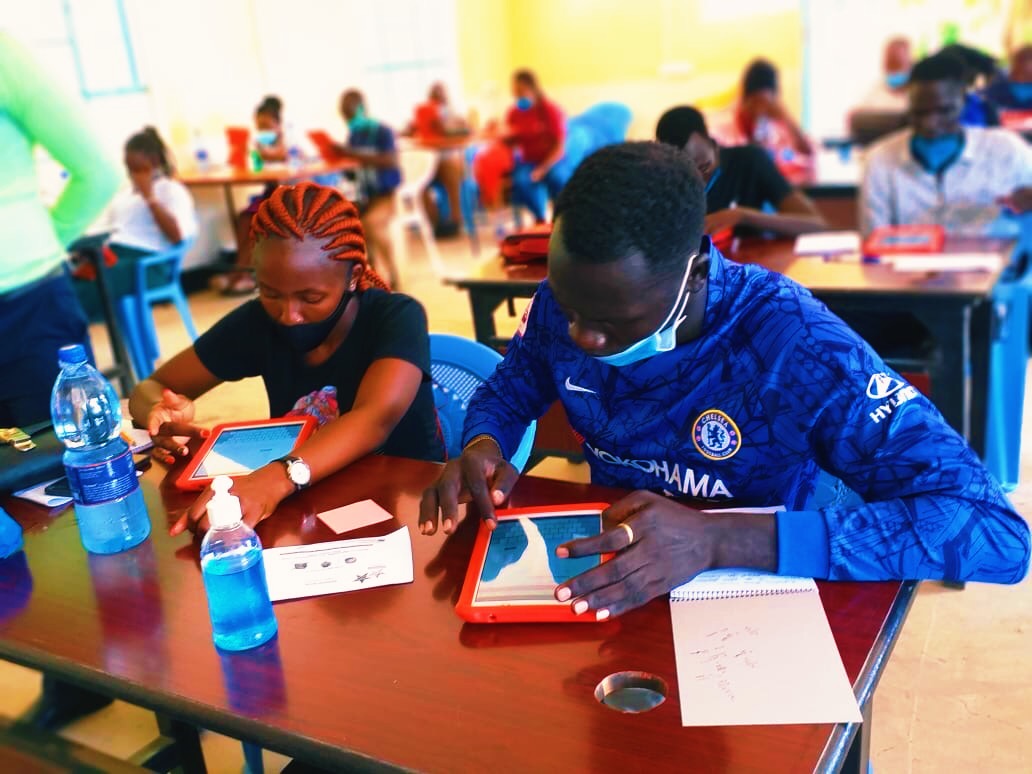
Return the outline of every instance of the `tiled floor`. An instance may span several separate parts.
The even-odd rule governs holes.
[[[924,583],[875,697],[872,752],[876,772],[891,774],[899,772],[1032,772],[1032,581],[1012,588],[972,584],[960,592],[937,585]],[[427,308],[431,331],[472,335],[468,301],[465,295],[444,285],[431,272],[419,248],[403,263],[404,291],[418,298]],[[67,736],[116,755],[126,755],[145,745],[155,733],[154,721],[148,712],[120,703],[68,728]],[[199,401],[199,422],[265,415],[268,410],[261,385],[256,379],[222,386]],[[38,675],[0,661],[0,715],[15,716],[30,704],[38,689]],[[211,773],[240,772],[244,763],[238,742],[208,733],[202,741]],[[239,301],[229,301],[206,292],[190,298],[197,328],[204,330]],[[163,308],[156,311],[163,353],[174,353],[188,341],[173,309]],[[470,263],[468,242],[456,239],[440,245],[449,271],[460,271]],[[1021,513],[1032,516],[1032,455],[1025,454],[1023,485],[1011,496]],[[555,462],[536,469],[534,474],[585,480],[587,467]],[[1032,450],[1032,414],[1026,401],[1024,447]],[[278,772],[286,758],[266,752],[266,771]],[[94,329],[94,344],[102,359],[107,350],[103,331]],[[511,330],[516,326],[500,311],[499,330]]]

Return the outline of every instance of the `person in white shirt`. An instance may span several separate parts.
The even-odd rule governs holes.
[[[912,70],[908,90],[908,117],[910,126],[883,139],[869,150],[861,188],[860,217],[862,230],[867,233],[880,226],[912,224],[939,224],[949,233],[961,235],[1017,236],[1021,225],[1014,215],[1032,209],[1032,148],[1017,134],[998,128],[961,127],[960,119],[965,97],[965,70],[962,61],[947,54],[937,54],[918,63]]]
[[[116,198],[111,211],[111,231],[103,248],[91,238],[81,240],[73,249],[72,261],[76,264],[75,276],[80,279],[95,278],[94,266],[103,266],[105,284],[109,297],[115,299],[133,292],[134,273],[133,262],[144,256],[165,251],[195,236],[198,230],[195,206],[187,187],[173,178],[174,170],[167,147],[153,127],[147,127],[129,138],[124,147],[124,162],[132,186]],[[74,288],[91,321],[102,320],[102,309],[97,291],[93,283],[77,282]],[[148,282],[152,285],[166,281],[168,271],[161,267],[148,268]],[[103,257],[94,256],[89,262],[80,259],[85,255],[100,250]]]
[[[185,185],[174,179],[168,149],[153,126],[145,129],[129,138],[125,146],[124,162],[133,188],[117,198],[113,206],[113,230],[108,243],[150,253],[163,251],[197,234],[197,219],[193,200]]]

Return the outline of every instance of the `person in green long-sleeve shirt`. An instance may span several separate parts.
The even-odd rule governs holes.
[[[76,343],[89,344],[86,321],[65,268],[66,247],[103,211],[121,181],[117,168],[106,156],[75,101],[54,83],[26,50],[0,30],[0,343],[0,427],[26,427],[49,419],[50,393],[58,372],[57,351],[62,345]],[[42,696],[21,720],[39,728],[56,729],[111,702],[109,698],[45,677]],[[55,204],[49,208],[40,198],[33,150],[39,144],[68,172],[68,181]]]
[[[50,392],[57,375],[57,348],[69,343],[89,344],[87,325],[65,269],[66,248],[103,211],[120,183],[119,170],[102,148],[75,100],[56,84],[30,53],[9,35],[0,30],[0,342],[0,427],[31,425],[48,419]],[[40,199],[34,154],[37,144],[68,172],[68,180],[55,204],[49,207]]]

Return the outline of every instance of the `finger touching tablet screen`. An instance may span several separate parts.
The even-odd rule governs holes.
[[[554,595],[558,585],[598,565],[608,557],[598,555],[561,559],[556,556],[556,548],[565,542],[599,534],[602,530],[601,514],[607,504],[584,504],[579,505],[497,511],[497,527],[492,532],[481,523],[463,588],[456,610],[466,621],[490,623],[508,622],[595,621],[592,616],[573,614],[570,602],[558,602]]]
[[[182,489],[203,489],[215,477],[220,475],[237,476],[246,475],[273,461],[288,455],[311,434],[317,424],[314,417],[305,416],[249,422],[228,423],[216,426],[209,437],[177,480],[177,486]]]

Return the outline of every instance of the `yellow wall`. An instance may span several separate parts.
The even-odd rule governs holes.
[[[634,113],[631,137],[650,137],[658,116],[673,104],[693,103],[712,110],[731,106],[744,65],[759,54],[773,60],[781,70],[783,95],[790,109],[799,113],[802,65],[802,26],[798,3],[783,0],[767,3],[746,2],[741,13],[713,13],[714,0],[458,0],[460,60],[464,82],[471,101],[488,92],[504,95],[508,92],[508,75],[517,67],[530,67],[537,72],[545,89],[568,113],[575,113],[600,100],[615,100],[627,103]],[[740,0],[724,0],[726,6]]]

